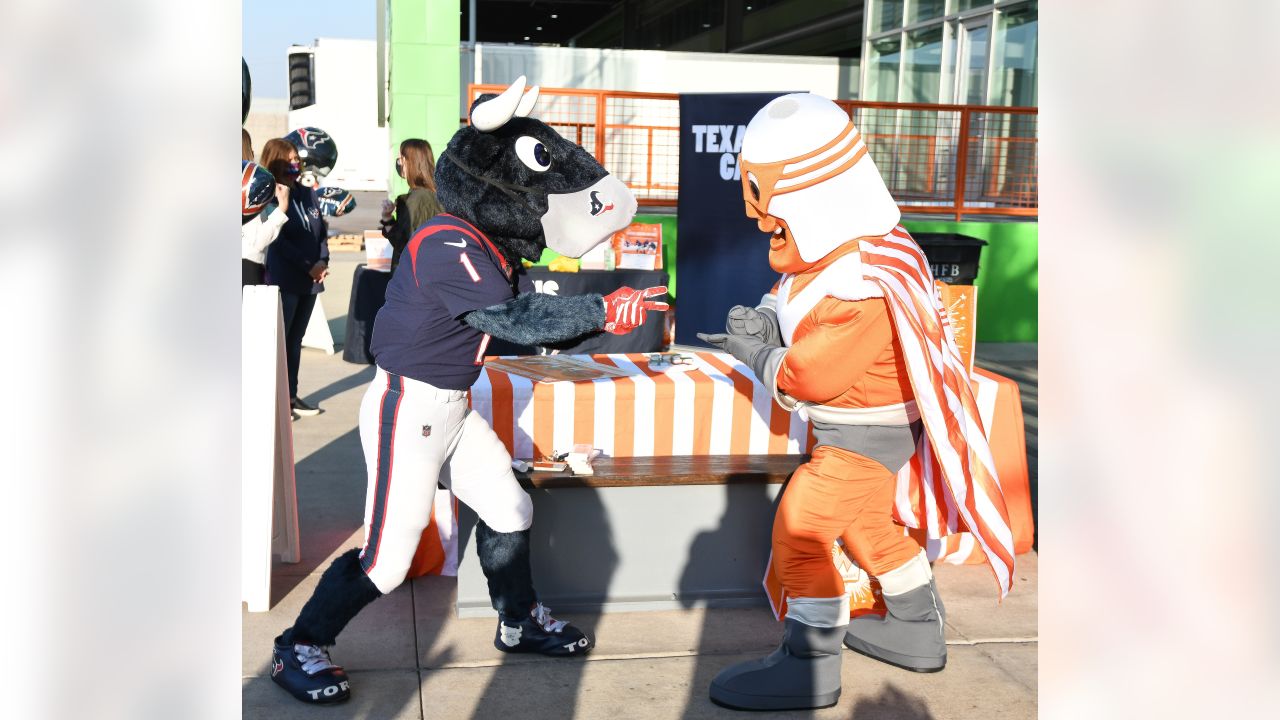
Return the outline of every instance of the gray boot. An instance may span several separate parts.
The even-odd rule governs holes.
[[[865,615],[851,620],[843,642],[846,646],[859,653],[901,668],[918,672],[938,672],[946,665],[946,647],[944,637],[945,608],[937,592],[934,580],[930,578],[928,583],[898,595],[883,594],[888,611],[883,619],[874,615]]]
[[[710,698],[716,704],[733,709],[750,710],[784,710],[821,708],[835,705],[841,693],[841,638],[845,630],[844,626],[824,628],[810,626],[787,616],[783,641],[777,650],[762,659],[742,662],[722,670],[710,684]]]

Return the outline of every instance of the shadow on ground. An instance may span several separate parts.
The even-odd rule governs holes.
[[[530,541],[531,562],[535,589],[539,583],[560,589],[560,597],[538,596],[552,610],[557,618],[571,622],[593,639],[603,601],[607,597],[618,559],[607,514],[595,487],[553,491],[573,494],[573,503],[549,502],[547,490],[530,490],[534,503],[534,518]],[[521,688],[521,684],[536,683],[539,702],[553,708],[573,708],[577,703],[586,666],[586,656],[556,658],[542,668],[545,672],[530,669],[528,663],[512,664],[524,659],[503,652],[500,666],[496,668],[472,715],[473,720],[504,717],[512,712],[511,700],[534,693],[535,688]],[[596,541],[590,546],[560,538],[578,538],[583,531]]]
[[[295,564],[276,563],[273,567],[271,602],[273,607],[311,573],[319,571],[337,551],[346,549],[363,524],[363,512],[367,481],[358,429],[352,429],[306,457],[295,465],[300,537],[300,561]]]
[[[355,373],[327,385],[306,395],[312,404],[318,404],[348,390],[368,385],[374,378],[376,371],[376,366],[370,365]]]
[[[749,557],[767,557],[771,538],[769,531],[781,492],[776,499],[769,497],[766,485],[755,482],[737,482],[731,477],[723,487],[726,495],[725,510],[716,529],[698,534],[690,546],[687,562],[682,572],[679,585],[681,606],[688,608],[714,603],[714,596],[708,591],[717,586],[716,577],[723,574],[726,563],[725,550],[741,543],[741,524],[744,520],[761,528],[755,551],[743,553]],[[717,622],[719,615],[707,612],[699,636],[695,666],[684,714],[686,718],[704,715],[714,707],[709,698],[710,683],[716,674],[733,662],[715,652],[723,646],[725,638],[740,634],[733,628]],[[775,637],[780,640],[783,627],[779,623]],[[766,600],[761,589],[760,596],[762,602]]]
[[[929,711],[925,701],[908,694],[892,684],[888,684],[876,697],[859,699],[854,705],[849,720],[932,720],[934,716]]]

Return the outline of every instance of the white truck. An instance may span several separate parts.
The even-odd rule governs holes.
[[[336,186],[352,191],[386,191],[392,159],[389,147],[389,127],[378,118],[377,43],[373,40],[322,38],[309,46],[291,46],[288,50],[289,93],[287,123],[289,131],[302,127],[317,127],[327,132],[338,145],[338,162],[330,174],[322,180],[321,186]]]

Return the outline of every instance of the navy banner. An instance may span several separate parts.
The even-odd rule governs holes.
[[[760,108],[783,93],[681,94],[680,99],[680,166],[679,171],[677,276],[679,285],[676,306],[676,343],[703,345],[695,333],[724,332],[727,310],[738,304],[754,307],[779,276],[768,265],[768,235],[759,231],[754,220],[746,218],[737,159],[746,125]]]

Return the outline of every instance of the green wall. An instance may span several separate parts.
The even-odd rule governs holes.
[[[1038,222],[961,222],[934,220],[903,221],[903,226],[912,232],[946,232],[966,235],[987,241],[988,245],[983,248],[976,283],[979,288],[978,299],[977,340],[981,342],[1038,342]],[[676,216],[637,214],[635,223],[661,223],[663,227],[663,263],[670,276],[669,289],[673,300],[676,295]],[[538,264],[544,266],[559,255],[547,249]]]
[[[976,339],[980,342],[1036,342],[1038,338],[1038,222],[960,222],[936,220],[912,220],[901,223],[910,232],[932,232],[957,233],[985,240],[989,243],[982,251],[976,284],[979,289]]]
[[[391,150],[388,154],[390,190],[393,197],[406,191],[408,186],[394,173],[394,163],[400,142],[408,138],[426,138],[438,158],[458,128],[458,110],[461,100],[461,89],[459,85],[460,0],[377,0],[389,2],[389,53],[390,134]]]

